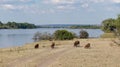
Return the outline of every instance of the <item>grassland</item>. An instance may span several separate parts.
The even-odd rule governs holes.
[[[0,67],[120,67],[120,63],[119,65],[120,59],[120,47],[116,45],[116,44],[112,42],[113,38],[100,38],[98,39],[78,39],[63,41],[55,41],[56,45],[55,49],[51,49],[50,46],[52,41],[42,41],[30,44],[27,44],[21,47],[8,48],[0,49]],[[80,42],[80,47],[75,48],[74,46],[73,48],[73,43],[75,40],[79,40]],[[87,49],[84,48],[84,47],[87,43],[91,43],[91,48]],[[40,48],[38,49],[34,49],[34,45],[38,43],[40,46]]]

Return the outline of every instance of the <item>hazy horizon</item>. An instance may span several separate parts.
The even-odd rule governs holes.
[[[25,22],[32,23],[37,25],[52,24],[101,24],[101,23],[104,19],[111,18],[116,18],[119,13],[120,15],[120,0],[0,0],[0,21],[7,23],[9,21],[21,22]]]
[[[61,24],[57,23],[59,24],[36,24],[39,25],[102,25],[100,24]]]

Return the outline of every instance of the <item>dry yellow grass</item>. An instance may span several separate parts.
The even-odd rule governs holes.
[[[73,47],[73,42],[77,39],[65,41],[55,41],[55,42],[57,45],[55,49],[51,49],[50,46],[52,42],[50,41],[43,41],[30,44],[27,44],[21,47],[9,48],[4,49],[0,49],[0,67],[120,67],[120,63],[119,65],[120,59],[120,47],[119,47],[111,41],[114,40],[109,38],[107,39],[78,39],[80,42],[80,47],[77,48]],[[87,43],[91,43],[91,48],[89,49],[85,49],[84,47]],[[41,44],[39,49],[34,49],[34,45],[37,43]],[[46,47],[43,47],[44,46]]]

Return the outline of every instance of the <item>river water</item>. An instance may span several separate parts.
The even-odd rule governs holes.
[[[64,29],[68,30],[68,31],[76,33],[78,36],[81,29],[73,29],[59,28],[39,28],[37,29],[1,29],[0,32],[0,48],[3,48],[17,46],[21,46],[27,43],[31,43],[34,42],[33,39],[32,39],[35,33],[38,32],[42,33],[47,32],[52,34],[53,33],[57,30]],[[100,29],[84,29],[89,33],[89,37],[100,37],[101,34],[103,34],[103,30],[102,32]]]

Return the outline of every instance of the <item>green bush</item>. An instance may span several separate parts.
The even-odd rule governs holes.
[[[66,30],[58,30],[54,32],[54,39],[57,40],[70,40],[74,38],[75,38],[75,34]]]
[[[80,38],[88,38],[89,36],[88,32],[84,30],[81,30],[80,33]]]
[[[109,33],[112,32],[111,29],[111,27],[115,28],[115,19],[110,18],[108,19],[107,19],[103,21],[102,20],[102,24],[101,28],[105,33]]]

